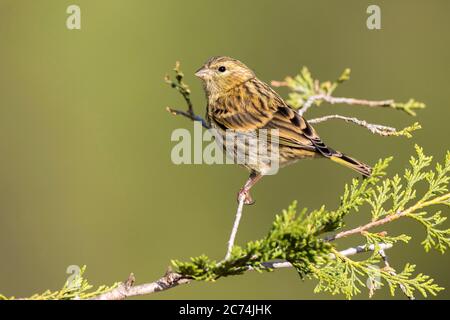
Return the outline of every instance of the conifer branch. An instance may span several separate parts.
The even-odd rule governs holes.
[[[188,284],[193,280],[178,273],[169,270],[162,278],[154,282],[133,286],[134,279],[131,285],[129,280],[120,284],[115,289],[90,299],[92,300],[121,300],[132,297],[146,295],[168,290],[182,284]],[[367,246],[359,246],[341,251],[339,254],[346,257],[361,253],[372,251],[378,249],[373,245]],[[270,269],[270,270],[295,267],[291,263],[284,261],[275,261],[273,262],[269,262],[263,263],[264,268]],[[380,250],[390,249],[393,244],[380,244],[379,246]],[[329,259],[335,259],[335,255],[331,254]],[[253,271],[256,269],[249,267],[247,271]]]
[[[433,158],[425,155],[420,147],[416,146],[416,156],[411,157],[410,164],[402,176],[396,175],[391,178],[386,177],[386,170],[392,158],[381,160],[374,166],[371,177],[363,180],[353,179],[351,183],[345,186],[340,205],[332,210],[323,207],[310,211],[306,209],[297,210],[296,201],[276,217],[266,237],[256,241],[251,241],[241,247],[234,244],[242,210],[238,208],[235,222],[230,239],[226,259],[218,262],[203,255],[191,258],[189,262],[171,261],[175,271],[170,270],[158,281],[134,286],[134,276],[130,275],[126,282],[94,289],[83,277],[85,267],[73,283],[66,283],[61,290],[34,295],[28,299],[120,299],[167,290],[192,281],[214,281],[224,277],[243,274],[249,271],[268,272],[282,268],[293,267],[302,278],[315,279],[318,283],[314,292],[328,292],[332,294],[342,294],[349,299],[361,292],[361,288],[366,287],[365,279],[374,286],[368,287],[370,297],[375,293],[374,288],[387,287],[393,296],[398,287],[408,298],[413,298],[416,291],[424,296],[435,295],[443,289],[428,276],[421,273],[414,275],[415,265],[407,263],[401,272],[397,272],[389,265],[384,251],[396,244],[407,243],[411,237],[407,235],[389,235],[384,232],[374,233],[372,229],[395,221],[402,217],[408,217],[422,225],[427,233],[422,245],[426,251],[434,249],[444,253],[450,246],[450,229],[441,228],[445,220],[440,211],[429,215],[427,211],[438,205],[450,206],[450,194],[448,187],[450,180],[450,151],[446,156],[443,163],[438,163],[433,170],[429,170]],[[294,79],[287,79],[285,83],[295,91],[290,96],[291,100],[298,103],[297,108],[305,108],[305,103],[320,105],[321,101],[364,105],[389,107],[402,110],[412,115],[425,106],[412,100],[405,104],[399,104],[391,101],[371,102],[364,100],[341,98],[331,98],[336,86],[349,78],[349,69],[335,82],[320,82],[312,78],[307,69],[303,69],[301,74]],[[177,62],[175,69],[175,82],[166,77],[166,81],[182,95],[187,105],[187,111],[167,109],[174,114],[183,116],[195,121],[201,121],[205,128],[209,127],[205,120],[194,113],[189,87],[183,82],[183,75]],[[334,115],[311,120],[316,123],[332,119],[339,119],[361,125],[381,135],[408,135],[418,124],[400,131],[390,127],[369,124],[362,120]],[[360,211],[369,212],[371,221],[364,225],[343,231],[346,215]],[[336,240],[355,235],[362,235],[366,242],[357,247],[341,251],[336,250]],[[354,261],[349,257],[362,252],[371,252],[369,257]],[[428,187],[425,193],[418,198],[417,187],[418,183],[426,183]],[[376,267],[381,263],[385,263],[382,269]],[[1,295],[0,299],[8,299]]]
[[[407,264],[400,273],[387,269],[374,268],[383,259],[381,244],[407,243],[411,238],[404,234],[396,236],[388,235],[384,232],[372,233],[370,229],[395,221],[401,217],[410,217],[424,225],[428,235],[423,243],[425,250],[435,249],[443,252],[450,247],[450,229],[440,229],[444,220],[439,213],[429,216],[423,211],[437,205],[450,205],[448,186],[450,179],[450,152],[448,152],[443,164],[437,164],[435,170],[425,171],[431,163],[431,157],[426,156],[421,148],[416,146],[417,157],[411,157],[410,168],[406,169],[402,180],[397,174],[392,178],[385,178],[385,171],[391,159],[380,160],[373,169],[372,176],[363,180],[353,179],[352,183],[346,186],[339,207],[333,211],[324,207],[308,212],[305,208],[297,214],[295,202],[281,214],[277,216],[269,233],[265,238],[247,243],[244,247],[234,246],[228,259],[218,262],[203,256],[192,258],[190,262],[172,261],[179,273],[196,280],[214,281],[222,277],[242,274],[250,268],[260,272],[272,270],[267,268],[266,261],[287,260],[280,265],[293,265],[302,277],[317,279],[318,283],[315,292],[325,291],[334,294],[344,294],[348,299],[361,292],[360,287],[366,286],[361,278],[366,277],[379,288],[386,284],[393,296],[397,287],[411,298],[416,290],[425,296],[429,294],[435,295],[443,289],[428,276],[420,273],[413,277],[415,265]],[[366,238],[367,246],[374,246],[373,254],[367,259],[360,261],[352,260],[336,250],[332,242],[341,238],[360,234]],[[368,207],[373,221],[361,227],[338,233],[334,236],[322,238],[320,235],[341,229],[344,225],[345,216],[353,212],[360,211],[363,206]],[[417,200],[416,184],[425,181],[430,186],[423,196]],[[371,289],[368,294],[374,294]]]
[[[228,243],[227,252],[225,258],[225,260],[229,259],[231,255],[232,250],[234,246],[235,240],[239,226],[242,215],[242,214],[245,198],[246,197],[242,196],[237,200],[239,200],[235,220]]]
[[[383,268],[387,271],[393,276],[397,276],[395,269],[391,267],[388,261],[388,258],[384,250],[385,249],[380,248],[379,253],[383,261],[385,267]],[[400,284],[400,288],[405,295],[409,300],[415,300],[415,299],[414,295],[409,293],[403,284]],[[372,297],[376,288],[375,286],[371,288],[369,288],[369,297]]]
[[[340,232],[330,237],[326,238],[326,241],[333,241],[342,238],[357,234],[362,234],[368,230],[391,222],[405,216],[411,216],[413,217],[415,213],[421,209],[425,208],[429,206],[441,204],[446,204],[448,205],[450,197],[450,192],[443,195],[430,200],[422,202],[420,201],[405,210],[396,212],[388,215],[381,219],[373,221],[362,226],[349,230]]]
[[[331,241],[351,235],[360,234],[364,235],[367,241],[367,245],[378,246],[385,241],[391,244],[398,242],[406,242],[410,239],[406,235],[388,236],[384,233],[374,234],[367,230],[391,222],[403,216],[410,216],[424,225],[427,231],[427,238],[423,243],[426,250],[434,247],[443,252],[450,244],[448,237],[450,230],[435,230],[444,220],[439,213],[429,218],[416,211],[435,204],[448,201],[448,197],[440,195],[430,200],[431,196],[443,191],[447,172],[438,166],[436,176],[441,177],[442,181],[433,181],[434,176],[417,173],[427,165],[420,164],[425,159],[422,150],[416,147],[420,159],[411,159],[412,170],[405,173],[405,178],[408,182],[407,188],[403,191],[398,176],[384,181],[382,186],[375,186],[384,174],[384,170],[391,159],[381,160],[374,169],[372,177],[360,183],[356,179],[345,191],[341,205],[336,211],[328,211],[323,208],[306,215],[306,223],[310,227],[301,235],[297,234],[297,241],[306,240],[308,231],[316,236],[322,233],[340,229],[343,225],[343,219],[350,211],[358,209],[362,204],[367,203],[372,207],[372,221],[366,225],[326,237],[324,241],[316,238],[316,247],[309,255],[303,256],[296,251],[291,254],[278,250],[270,254],[272,247],[265,248],[265,241],[274,245],[272,237],[277,233],[272,230],[268,237],[260,242],[249,242],[246,248],[234,247],[234,241],[242,212],[238,207],[237,213],[225,260],[217,263],[204,256],[193,258],[191,263],[173,262],[177,269],[197,280],[212,280],[225,276],[242,273],[250,268],[260,271],[266,270],[264,261],[282,257],[289,257],[288,261],[283,262],[276,266],[295,266],[300,275],[315,278],[320,281],[315,291],[327,291],[333,293],[342,293],[349,298],[360,292],[357,285],[363,285],[358,276],[365,275],[371,279],[374,275],[370,264],[383,260],[388,271],[381,272],[380,276],[388,285],[392,294],[398,286],[409,298],[413,297],[413,291],[417,290],[426,296],[427,292],[434,294],[442,289],[427,276],[420,274],[415,278],[410,278],[416,266],[408,264],[399,275],[389,268],[383,249],[379,247],[370,258],[362,262],[357,262],[350,260],[327,245]],[[303,68],[300,74],[294,78],[287,78],[284,83],[271,83],[276,86],[287,86],[292,90],[288,103],[299,109],[299,113],[303,114],[314,105],[318,106],[322,103],[358,105],[372,107],[386,107],[401,110],[411,115],[416,115],[415,110],[425,108],[424,104],[411,99],[406,103],[397,103],[393,100],[373,101],[362,99],[337,97],[331,96],[338,85],[349,79],[350,70],[346,69],[336,82],[321,82],[313,79],[307,68]],[[331,115],[312,119],[310,123],[319,123],[332,119],[337,119],[356,124],[366,128],[373,133],[385,136],[402,136],[411,137],[411,132],[420,128],[418,122],[402,130],[387,126],[369,123],[364,120],[338,115]],[[416,182],[427,178],[430,182],[430,190],[421,201],[405,209],[405,205],[414,198],[415,192],[413,187]],[[294,225],[297,220],[292,216],[294,208],[290,207],[281,218]],[[382,206],[391,196],[394,203],[391,213]],[[325,260],[334,254],[337,258],[332,263]],[[281,228],[280,221],[275,221],[273,229]],[[284,250],[290,252],[288,247],[279,244]],[[302,262],[295,262],[294,255]],[[257,250],[270,252],[263,254]],[[386,194],[392,190],[392,195]],[[305,211],[300,216],[305,217]],[[336,275],[336,270],[342,271]]]

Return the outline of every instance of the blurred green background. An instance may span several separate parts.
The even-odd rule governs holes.
[[[224,254],[236,207],[236,193],[247,177],[247,171],[235,166],[173,165],[170,158],[172,130],[182,127],[192,129],[192,123],[183,118],[170,116],[165,110],[166,106],[185,107],[181,97],[163,82],[163,77],[179,59],[192,89],[196,111],[203,115],[205,102],[200,82],[192,75],[209,56],[228,55],[245,61],[265,82],[295,74],[306,64],[318,79],[334,79],[347,67],[352,68],[352,79],[337,90],[336,95],[372,99],[394,98],[401,102],[413,97],[429,105],[415,119],[399,111],[347,106],[325,106],[311,110],[307,117],[336,113],[355,116],[374,122],[400,127],[419,121],[424,126],[412,139],[376,137],[364,129],[337,121],[315,126],[327,144],[369,163],[391,155],[396,156],[389,172],[394,173],[403,170],[416,142],[440,160],[448,148],[450,106],[448,91],[450,44],[447,38],[450,30],[450,1],[226,1],[76,1],[46,0],[36,1],[0,0],[0,292],[8,296],[26,296],[49,289],[59,289],[68,276],[65,272],[68,265],[88,265],[87,277],[94,284],[111,284],[134,272],[138,282],[155,280],[163,274],[172,259],[184,259],[204,253],[219,260]],[[253,191],[257,204],[246,208],[237,239],[238,244],[263,237],[276,214],[297,198],[301,207],[337,206],[343,187],[356,174],[331,162],[321,161],[303,161],[263,180]],[[293,299],[337,298],[324,294],[312,294],[316,281],[301,281],[292,269],[266,274],[251,273],[210,283],[194,283],[148,297],[152,299],[241,298]],[[417,262],[417,270],[429,274],[447,289],[438,298],[450,298],[449,256],[433,252],[426,254],[420,245],[425,235],[424,230],[406,219],[386,228],[391,233],[407,232],[415,236],[410,245],[399,245],[388,252],[392,266],[401,269],[406,262]],[[371,31],[366,28],[366,9],[369,4],[379,4],[382,11],[382,30]],[[75,2],[82,9],[82,30],[69,31],[66,27],[66,8]],[[348,225],[357,225],[370,219],[366,211],[347,218]],[[342,249],[363,240],[356,237],[338,244]],[[374,297],[387,298],[390,294],[384,289]],[[287,90],[278,90],[286,97]]]

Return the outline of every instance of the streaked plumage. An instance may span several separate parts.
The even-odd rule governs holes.
[[[227,57],[213,57],[195,74],[202,79],[208,101],[206,117],[211,126],[219,132],[219,138],[224,135],[227,130],[232,130],[238,134],[246,135],[256,132],[261,129],[278,129],[279,149],[279,161],[280,167],[290,164],[300,159],[309,158],[325,157],[351,168],[365,176],[369,176],[371,171],[370,167],[326,146],[311,125],[282,99],[271,87],[257,78],[254,73],[240,61]],[[249,194],[250,189],[267,171],[262,162],[258,161],[254,163],[247,163],[243,165],[251,170],[250,178],[239,194],[245,196],[245,203],[249,204],[253,202]],[[226,146],[227,142],[224,138],[221,142]]]

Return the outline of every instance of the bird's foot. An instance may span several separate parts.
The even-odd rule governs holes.
[[[244,199],[244,204],[247,205],[253,205],[255,202],[252,198],[250,194],[249,190],[248,190],[244,188],[240,190],[237,197],[237,200],[239,203],[242,198]]]

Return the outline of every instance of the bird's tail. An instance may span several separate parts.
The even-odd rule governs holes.
[[[355,159],[345,155],[340,152],[333,149],[327,146],[318,138],[314,139],[313,138],[310,140],[316,149],[316,152],[320,153],[323,156],[332,160],[333,161],[350,168],[366,177],[370,177],[372,171],[371,167]]]
[[[334,152],[330,157],[329,155],[329,159],[352,169],[366,177],[370,177],[371,175],[371,171],[372,171],[371,167],[357,160],[347,156],[339,152]]]

